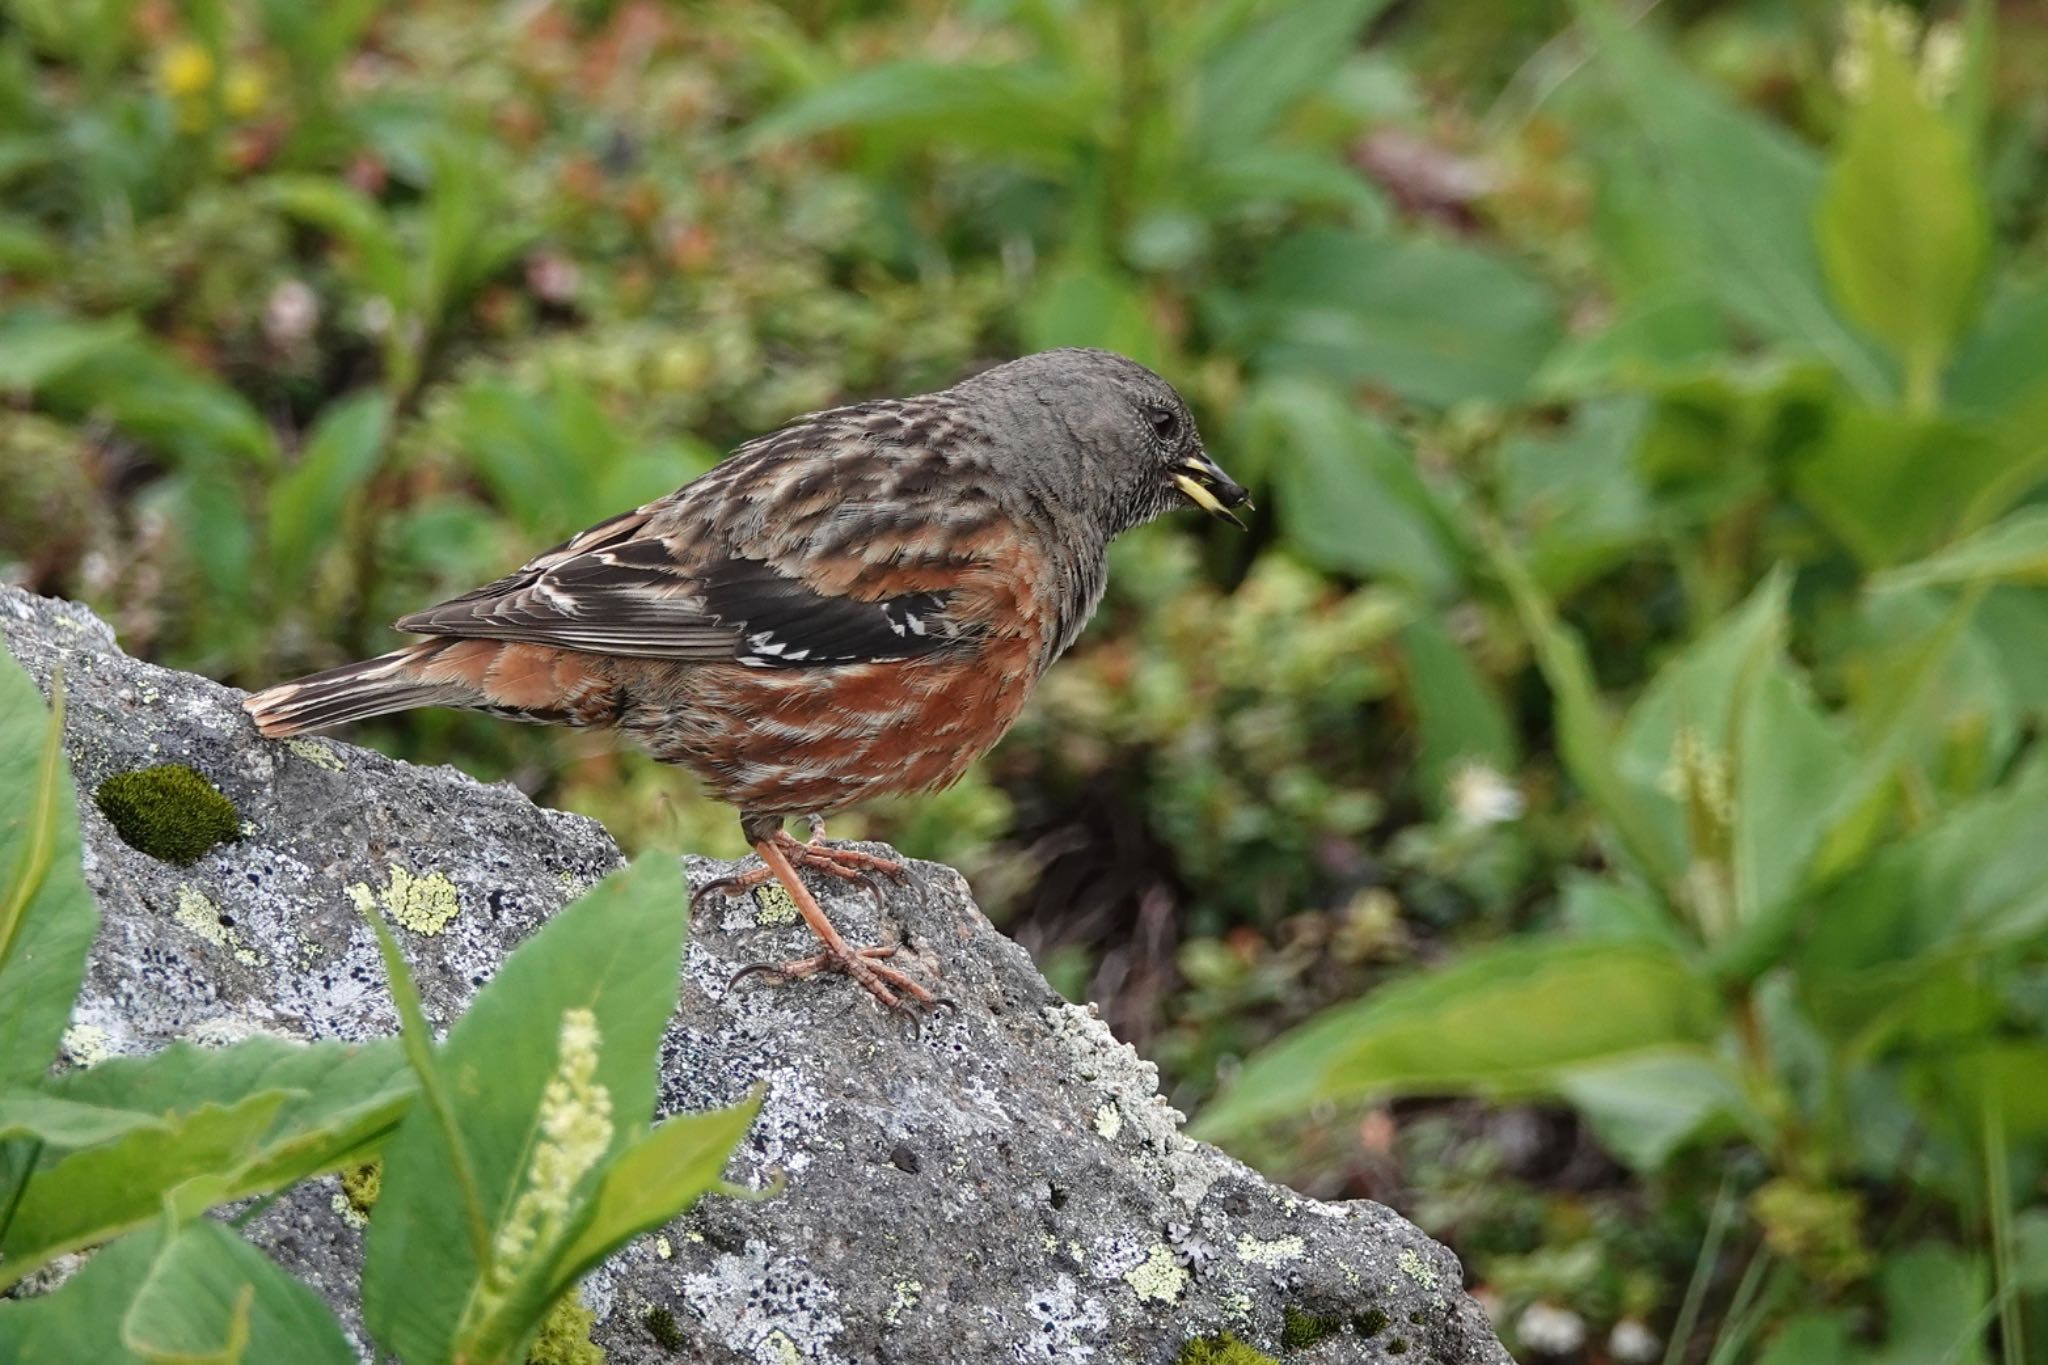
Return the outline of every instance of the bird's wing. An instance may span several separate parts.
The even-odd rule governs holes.
[[[424,634],[523,641],[589,652],[698,662],[735,661],[762,667],[809,666],[917,657],[959,644],[977,632],[949,609],[959,573],[973,563],[982,530],[987,517],[956,507],[930,512],[929,471],[917,451],[848,444],[848,433],[825,414],[756,442],[678,493],[602,523],[531,560],[509,576],[396,622],[398,629]]]

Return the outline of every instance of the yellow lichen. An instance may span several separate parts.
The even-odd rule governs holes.
[[[286,748],[300,758],[318,767],[337,772],[345,770],[345,764],[329,745],[304,738],[295,738],[287,741]]]
[[[669,1238],[665,1235],[660,1235],[656,1237],[655,1247],[656,1253],[659,1258],[665,1261],[673,1257],[673,1246]]]
[[[783,887],[770,881],[754,889],[753,898],[757,910],[756,923],[764,928],[795,923],[799,919],[799,913],[794,901]]]
[[[1270,1267],[1299,1258],[1304,1254],[1303,1238],[1291,1235],[1269,1240],[1261,1240],[1248,1235],[1240,1238],[1235,1247],[1239,1257],[1249,1263]]]
[[[67,1028],[62,1037],[61,1045],[65,1056],[82,1067],[90,1067],[112,1055],[112,1035],[105,1029],[97,1025],[78,1023]]]
[[[461,910],[455,885],[444,873],[435,872],[419,877],[402,865],[394,863],[390,867],[388,885],[380,896],[364,883],[350,883],[344,890],[359,911],[367,911],[380,902],[386,915],[396,923],[416,933],[430,936],[440,933]]]
[[[1427,1287],[1434,1288],[1437,1282],[1437,1272],[1413,1248],[1404,1248],[1397,1257],[1397,1263],[1402,1272],[1410,1278]]]
[[[1165,1303],[1175,1302],[1185,1289],[1189,1276],[1171,1250],[1163,1244],[1154,1244],[1145,1260],[1124,1275],[1123,1279],[1141,1299],[1150,1299]]]
[[[1113,1141],[1121,1131],[1122,1123],[1121,1113],[1113,1101],[1105,1101],[1096,1112],[1093,1125],[1097,1133],[1105,1139]]]
[[[178,903],[173,916],[179,923],[195,934],[232,953],[238,961],[251,966],[261,965],[262,959],[228,924],[223,923],[219,909],[206,895],[189,885],[180,885],[177,893]]]
[[[760,1344],[763,1349],[775,1353],[769,1357],[777,1365],[800,1365],[802,1354],[794,1340],[783,1329],[778,1328],[771,1331]]]

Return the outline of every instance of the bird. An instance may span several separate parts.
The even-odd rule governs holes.
[[[1208,454],[1185,399],[1139,362],[1103,349],[1061,347],[996,365],[941,391],[816,411],[746,443],[680,489],[594,525],[493,582],[397,620],[396,629],[425,637],[392,652],[267,688],[243,703],[262,735],[278,739],[416,707],[458,707],[521,721],[616,729],[732,807],[761,866],[716,884],[730,894],[776,880],[823,946],[814,956],[765,968],[787,979],[844,973],[891,1010],[946,1003],[889,961],[896,945],[851,946],[823,912],[798,869],[851,881],[906,874],[902,862],[824,841],[823,818],[881,795],[934,791],[954,782],[1010,729],[1039,679],[1079,636],[1104,594],[1112,538],[1177,508],[1195,507],[1241,528],[1250,495]],[[811,837],[799,842],[783,826],[806,819]]]

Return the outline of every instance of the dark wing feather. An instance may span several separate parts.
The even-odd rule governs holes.
[[[652,506],[601,523],[525,564],[515,573],[443,603],[399,619],[397,629],[424,634],[530,642],[592,652],[659,658],[709,660],[732,659],[741,637],[738,629],[709,615],[688,574],[663,538],[644,534]]]
[[[870,600],[824,595],[763,561],[731,557],[711,566],[702,581],[705,604],[718,620],[740,624],[744,640],[736,653],[741,662],[758,667],[811,666],[904,659],[939,652],[970,637],[945,615],[948,593],[912,592]]]
[[[947,614],[950,594],[917,568],[964,568],[943,539],[926,546],[926,517],[908,515],[905,507],[942,464],[923,439],[899,444],[904,403],[875,403],[818,415],[750,444],[709,474],[671,496],[598,525],[532,560],[509,576],[396,622],[399,629],[420,633],[529,642],[596,653],[687,661],[738,661],[755,667],[800,667],[917,658],[980,636],[981,629]],[[970,522],[989,510],[955,496],[952,516]],[[773,516],[758,515],[764,490],[773,497]]]

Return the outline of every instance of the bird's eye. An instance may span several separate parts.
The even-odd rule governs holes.
[[[1153,406],[1148,409],[1147,416],[1155,432],[1161,440],[1171,442],[1179,436],[1181,425],[1179,415],[1171,409],[1161,406]]]

